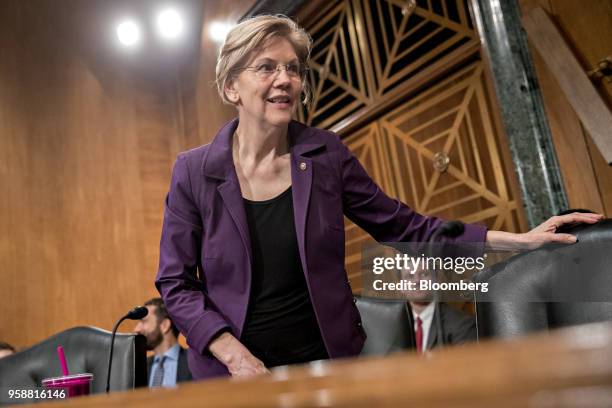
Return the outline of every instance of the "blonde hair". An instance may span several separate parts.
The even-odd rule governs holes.
[[[263,48],[270,39],[277,37],[285,38],[291,43],[301,64],[307,68],[309,62],[312,40],[308,33],[289,18],[283,15],[260,15],[246,20],[240,23],[229,32],[219,54],[216,67],[216,83],[219,94],[224,103],[235,105],[226,95],[225,90],[227,83],[233,79],[237,68],[241,68],[253,54]],[[310,87],[308,81],[304,80],[301,88],[304,95],[302,102],[306,105],[310,99]]]

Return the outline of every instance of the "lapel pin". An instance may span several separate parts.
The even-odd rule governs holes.
[[[300,170],[304,171],[305,170],[307,169],[307,164],[305,162],[301,162],[299,166]]]

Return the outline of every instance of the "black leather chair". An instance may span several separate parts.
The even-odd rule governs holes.
[[[612,220],[606,220],[593,225],[583,224],[568,228],[564,231],[576,235],[579,243],[571,245],[550,245],[531,252],[519,254],[476,275],[475,282],[489,282],[489,292],[476,294],[479,338],[488,337],[511,337],[554,328],[595,322],[612,320]]]
[[[363,297],[356,297],[356,304],[360,313],[363,327],[368,337],[362,350],[361,355],[384,355],[396,351],[415,348],[415,341],[413,337],[413,325],[411,321],[411,314],[406,311],[406,302],[402,301],[392,301],[380,299]]]
[[[61,376],[61,369],[56,350],[60,344],[64,349],[69,370],[71,374],[82,373],[92,373],[94,377],[90,393],[101,393],[105,392],[111,332],[93,327],[75,327],[57,334],[29,348],[4,358],[0,360],[0,388],[40,387],[43,378]],[[117,334],[115,340],[110,387],[111,391],[126,390],[147,385],[146,348],[146,340],[143,335],[129,334]]]

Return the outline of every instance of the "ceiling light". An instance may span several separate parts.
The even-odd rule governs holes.
[[[173,9],[168,9],[159,13],[156,20],[157,26],[158,31],[162,37],[169,39],[173,39],[179,37],[183,33],[184,25],[183,20],[177,11]]]
[[[140,42],[141,36],[141,32],[139,26],[133,21],[127,20],[122,22],[118,25],[116,30],[117,36],[122,45],[129,46],[133,46]]]

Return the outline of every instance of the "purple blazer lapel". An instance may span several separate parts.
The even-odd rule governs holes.
[[[239,181],[234,167],[231,146],[232,136],[238,124],[238,120],[234,119],[226,124],[219,132],[212,142],[207,157],[203,160],[202,171],[205,176],[222,181],[217,187],[218,192],[222,199],[240,234],[248,259],[248,265],[251,265],[252,258],[250,236]]]
[[[313,179],[313,167],[312,160],[307,155],[319,149],[325,144],[303,142],[302,133],[307,127],[297,122],[291,122],[288,129],[290,141],[292,192],[293,196],[294,218],[299,251],[303,269],[305,274],[308,274],[306,259],[306,230],[308,210],[309,206]]]
[[[303,157],[293,152],[291,155],[291,169],[292,189],[295,227],[300,255],[302,262],[302,267],[305,273],[307,273],[305,244],[306,240],[306,221],[312,185],[312,163],[311,159]]]

